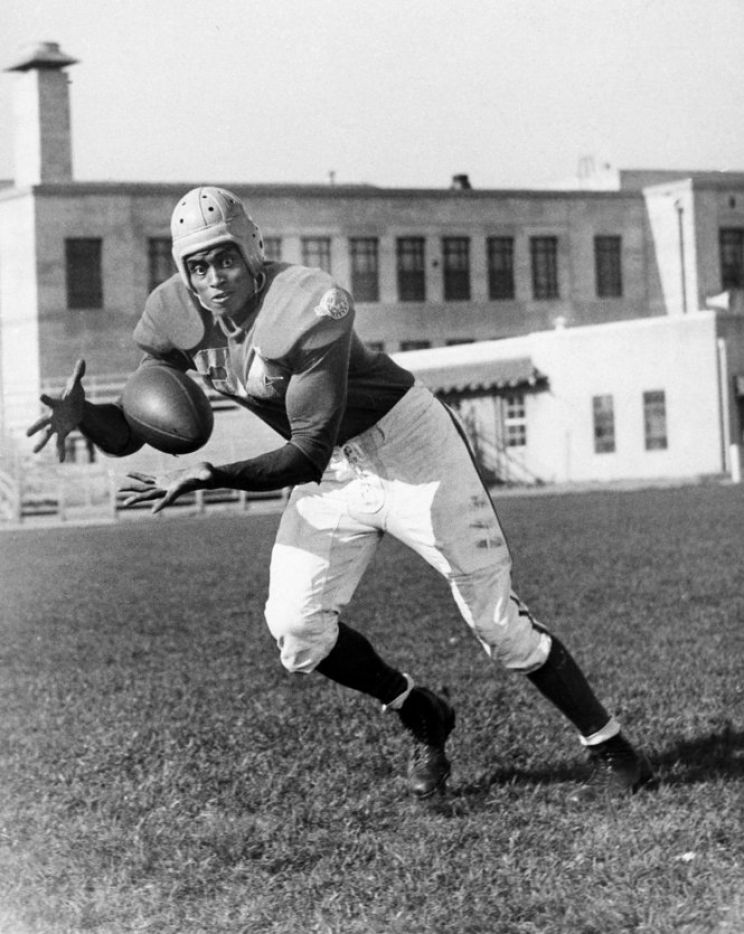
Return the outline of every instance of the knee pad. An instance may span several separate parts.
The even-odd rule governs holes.
[[[280,651],[280,659],[283,666],[290,672],[310,673],[329,653],[335,644],[338,637],[338,616],[335,612],[319,610],[311,613],[303,614],[279,601],[268,601],[265,610],[265,618],[270,632],[274,638]]]

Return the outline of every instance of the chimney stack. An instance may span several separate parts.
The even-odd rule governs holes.
[[[472,188],[468,174],[456,174],[452,176],[450,188],[452,190],[470,190]]]
[[[5,70],[16,74],[13,104],[14,182],[16,188],[51,183],[72,181],[72,151],[69,88],[69,82],[65,68],[78,62],[61,51],[56,42],[41,42],[26,47],[17,61]]]

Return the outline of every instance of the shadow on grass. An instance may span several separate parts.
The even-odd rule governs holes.
[[[732,729],[730,724],[720,730],[694,739],[676,741],[665,749],[650,756],[654,770],[664,786],[687,785],[722,779],[738,781],[744,780],[744,731]],[[581,782],[587,776],[587,764],[579,759],[548,764],[537,768],[512,766],[497,769],[478,781],[452,786],[450,793],[453,798],[465,799],[471,804],[487,797],[494,788],[506,790],[513,786],[515,793],[522,793],[526,787],[547,788],[556,784]]]
[[[662,775],[665,785],[692,784],[717,779],[744,780],[744,731],[733,729],[730,723],[722,729],[703,736],[687,740],[680,740],[654,757],[654,763]]]

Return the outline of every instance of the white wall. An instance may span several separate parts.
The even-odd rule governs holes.
[[[724,470],[715,315],[703,312],[681,318],[659,318],[531,335],[533,361],[549,377],[550,391],[533,397],[529,418],[529,468],[539,476],[557,482],[631,478],[684,477],[719,473]],[[645,451],[643,392],[663,389],[666,400],[668,449]],[[592,397],[611,394],[614,401],[616,451],[609,453],[594,453]]]
[[[457,363],[460,367],[470,362],[482,373],[484,360],[529,356],[537,369],[548,377],[548,389],[527,390],[527,445],[508,449],[508,455],[529,474],[549,483],[695,477],[720,474],[727,470],[727,447],[723,424],[726,407],[720,397],[718,330],[722,323],[714,312],[703,311],[684,316],[666,317],[538,332],[519,338],[395,355],[398,362],[413,369]],[[668,447],[663,450],[645,450],[643,392],[660,390],[665,392]],[[594,449],[593,396],[612,395],[614,404],[616,451],[597,454]],[[731,373],[742,372],[744,360],[744,317],[728,317],[726,338]],[[483,404],[478,407],[485,437],[492,431],[492,406]]]

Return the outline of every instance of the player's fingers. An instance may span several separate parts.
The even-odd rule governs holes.
[[[156,490],[131,491],[122,488],[119,493],[125,496],[121,505],[128,506],[148,502],[158,499],[162,495],[162,491]],[[124,495],[128,493],[130,495]]]
[[[136,471],[130,471],[126,476],[131,479],[148,485],[154,485],[155,479],[153,475],[148,474]]]
[[[148,499],[150,494],[157,495],[159,492],[161,496],[163,491],[158,491],[157,488],[150,485],[143,484],[135,481],[135,482],[123,484],[119,489],[119,493],[122,494],[137,495],[148,494]]]
[[[177,498],[186,492],[188,492],[188,487],[186,487],[181,483],[176,483],[172,487],[160,492],[164,493],[162,497],[152,510],[153,514],[159,512],[167,506],[174,502]]]
[[[47,443],[53,435],[53,430],[49,426],[44,433],[42,437],[34,446],[32,450],[33,453],[38,453]]]
[[[42,416],[33,423],[26,431],[26,436],[29,437],[44,428],[47,428],[51,424],[51,420],[49,416]]]
[[[64,462],[66,458],[65,440],[58,435],[56,445],[57,454],[60,462]]]
[[[50,407],[54,407],[54,405],[58,403],[58,399],[51,397],[47,394],[42,394],[40,397],[40,401],[44,404]]]

